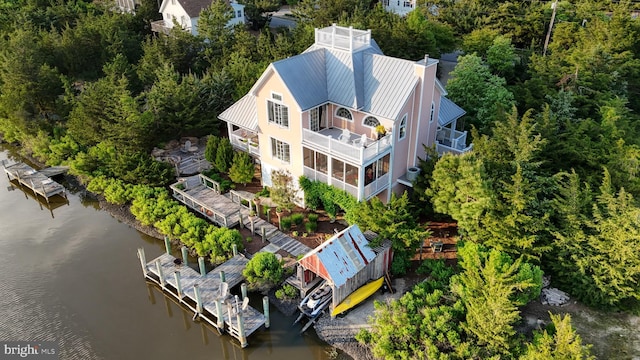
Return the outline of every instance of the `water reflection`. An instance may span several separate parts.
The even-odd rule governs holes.
[[[74,360],[101,359],[109,360],[148,359],[231,359],[276,360],[285,359],[328,360],[324,345],[312,334],[301,335],[291,325],[294,319],[283,315],[271,305],[271,329],[260,329],[249,337],[249,347],[242,350],[236,340],[226,335],[219,335],[214,328],[192,319],[192,313],[174,302],[152,285],[145,282],[134,250],[142,246],[151,260],[165,251],[163,242],[141,234],[102,211],[97,211],[99,205],[81,192],[69,193],[69,204],[52,209],[56,217],[51,217],[49,211],[36,211],[35,202],[16,190],[8,191],[9,181],[0,179],[0,205],[0,251],[3,255],[0,265],[0,309],[0,339],[58,341],[61,351],[60,358]],[[262,295],[251,296],[252,305],[260,310]],[[0,159],[14,157],[0,145]],[[189,258],[190,266],[198,267],[195,259]]]

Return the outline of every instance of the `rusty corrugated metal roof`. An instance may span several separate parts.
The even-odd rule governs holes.
[[[353,225],[338,233],[318,247],[303,257],[299,262],[302,266],[316,273],[338,287],[346,283],[348,279],[354,276],[363,269],[370,262],[374,260],[376,255],[368,245],[370,245],[357,225]]]

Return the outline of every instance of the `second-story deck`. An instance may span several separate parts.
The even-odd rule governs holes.
[[[237,129],[229,134],[230,141],[233,146],[254,156],[259,157],[260,155],[259,145],[257,133],[248,130],[242,129]]]
[[[303,144],[324,152],[334,157],[343,159],[348,162],[358,165],[363,164],[390,150],[391,146],[391,133],[378,140],[374,140],[363,136],[360,134],[353,133],[337,128],[328,128],[315,132],[307,129],[303,129]]]
[[[436,139],[436,149],[439,154],[442,155],[446,153],[462,154],[471,150],[474,144],[466,145],[467,131],[459,131],[444,127],[438,131]]]

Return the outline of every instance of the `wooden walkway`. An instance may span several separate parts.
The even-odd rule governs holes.
[[[204,175],[198,175],[196,176],[187,178],[183,181],[177,183],[170,186],[173,191],[173,196],[178,200],[207,218],[211,221],[220,226],[231,228],[237,225],[240,220],[239,207],[228,198],[220,193],[218,184]]]
[[[66,192],[64,187],[48,177],[59,174],[65,171],[64,168],[60,168],[52,170],[37,171],[27,164],[21,163],[3,166],[9,180],[15,180],[20,184],[28,188],[36,194],[41,196],[46,199],[48,204],[50,197],[60,194],[66,198]],[[54,174],[49,176],[46,174]]]
[[[249,345],[245,339],[263,325],[268,326],[268,303],[266,303],[267,309],[267,316],[249,305],[242,309],[238,296],[234,297],[221,293],[222,279],[222,272],[229,289],[233,288],[244,280],[242,272],[249,260],[242,255],[237,255],[203,276],[198,272],[186,265],[175,265],[176,258],[169,254],[165,253],[152,261],[146,262],[143,249],[139,249],[138,253],[145,278],[159,285],[166,293],[171,295],[183,305],[192,310],[195,314],[194,318],[199,317],[213,326],[221,332],[227,332],[240,341],[242,347]]]
[[[264,241],[271,243],[261,250],[274,253],[282,249],[295,257],[308,253],[312,249],[283,233],[274,225],[258,217],[251,218],[249,207],[242,202],[247,200],[247,194],[241,191],[231,192],[229,196],[220,194],[219,185],[214,181],[203,175],[186,178],[180,182],[170,186],[174,193],[173,197],[220,226],[231,228],[238,225],[246,227],[255,235],[261,236]],[[183,189],[178,188],[180,183]]]

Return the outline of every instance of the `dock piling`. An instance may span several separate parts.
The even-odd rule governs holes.
[[[245,334],[244,324],[244,320],[241,312],[240,311],[237,315],[238,328],[239,332],[239,338],[241,347],[244,348],[248,346],[247,338]]]
[[[156,260],[156,266],[161,287],[164,288],[165,286],[165,281],[161,263],[160,260]]]
[[[174,274],[174,278],[175,278],[177,294],[180,299],[182,299],[183,295],[182,294],[181,280],[181,276],[179,271],[175,271]]]
[[[198,260],[199,268],[201,276],[206,276],[206,272],[205,263],[204,257],[199,257]]]
[[[269,300],[268,296],[264,296],[263,299],[263,310],[265,318],[265,328],[269,329],[268,328],[270,327],[270,323],[269,304]]]
[[[241,291],[242,299],[244,300],[247,296],[247,287],[246,283],[242,283],[241,286]]]
[[[221,282],[226,282],[226,278],[225,273],[224,271],[220,271],[220,278]]]
[[[266,240],[266,230],[264,226],[261,229],[262,242],[264,243]]]
[[[164,236],[164,241],[165,245],[166,253],[170,255],[171,253],[171,245],[170,238],[168,236]]]
[[[252,235],[255,235],[255,224],[253,220],[254,219],[250,219],[250,228]]]
[[[200,290],[198,284],[196,284],[193,286],[196,299],[196,310],[198,314],[201,314],[203,310],[202,302],[201,297]]]
[[[224,321],[223,314],[222,299],[217,297],[216,302],[216,308],[217,326],[219,330],[219,331],[224,332]]]
[[[244,226],[243,216],[241,212],[239,214],[239,226],[241,230],[242,228],[243,230]]]
[[[232,252],[233,256],[236,256],[238,252],[237,248],[237,244],[232,244]]]
[[[138,257],[141,263],[143,274],[145,277],[146,279],[147,275],[147,265],[146,258],[144,250],[144,248],[138,248]]]
[[[181,250],[182,258],[183,262],[185,266],[188,265],[188,249],[186,246],[182,246]]]

